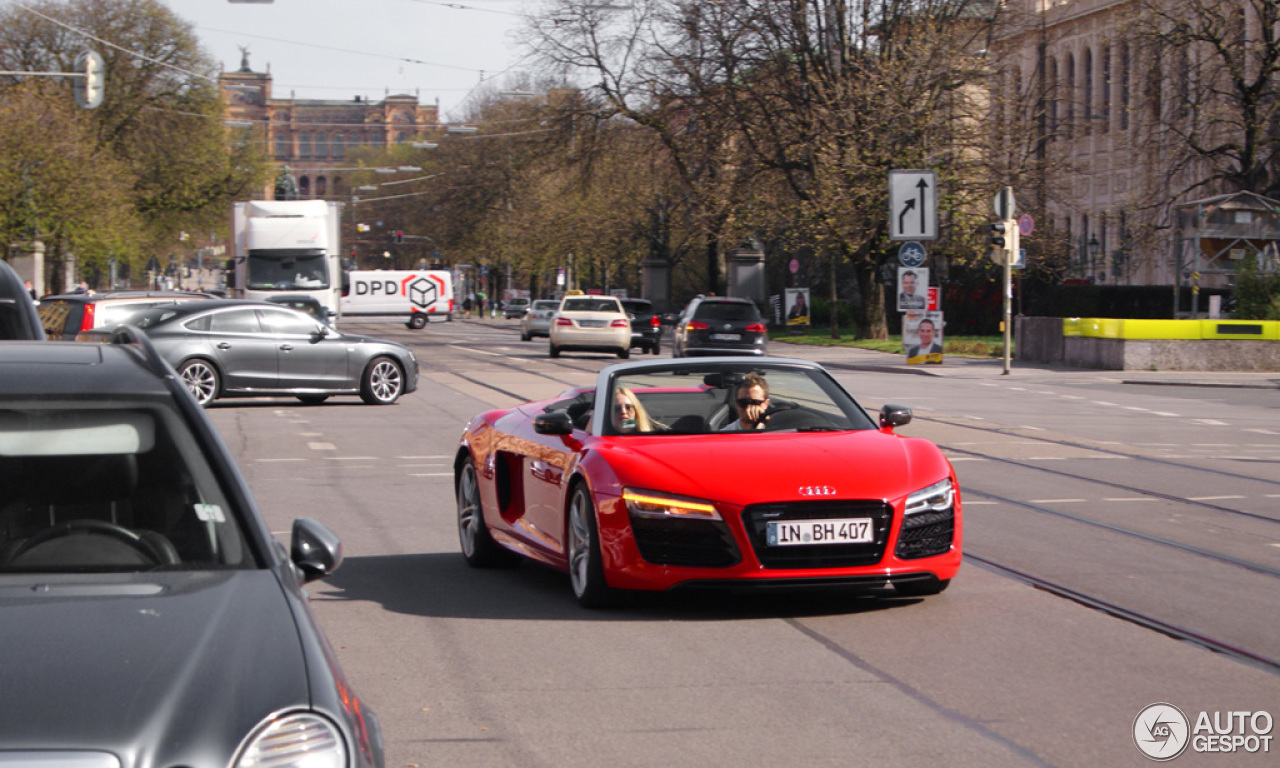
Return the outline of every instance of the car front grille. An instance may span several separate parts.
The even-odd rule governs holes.
[[[741,555],[727,526],[721,521],[699,520],[658,519],[630,515],[630,522],[635,540],[641,555],[647,562],[658,565],[717,568],[727,567],[740,563]]]
[[[742,521],[755,553],[762,566],[767,569],[793,569],[834,568],[873,565],[881,561],[885,552],[893,515],[892,508],[884,502],[876,500],[826,500],[820,501],[771,503],[747,506],[742,513]],[[860,544],[824,544],[771,547],[767,545],[767,523],[772,522],[811,519],[841,519],[845,518],[871,518],[874,526],[874,542]]]
[[[950,550],[954,536],[954,510],[949,509],[940,511],[915,514],[905,517],[900,531],[896,548],[896,555],[901,559],[916,559],[944,554]]]

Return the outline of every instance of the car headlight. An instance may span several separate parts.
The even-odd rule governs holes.
[[[720,520],[721,516],[709,501],[636,489],[624,489],[622,497],[630,513],[637,516],[652,518],[663,518]]]
[[[348,764],[347,750],[342,735],[336,726],[326,718],[309,712],[270,717],[261,724],[243,746],[232,768],[345,768]]]
[[[912,493],[907,497],[904,514],[909,515],[932,511],[941,511],[949,509],[953,506],[954,492],[952,481],[948,478]]]

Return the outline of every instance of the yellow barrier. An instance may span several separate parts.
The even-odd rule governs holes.
[[[1171,320],[1092,318],[1063,318],[1063,335],[1069,337],[1081,337],[1138,340],[1261,340],[1280,341],[1280,321],[1210,320]]]

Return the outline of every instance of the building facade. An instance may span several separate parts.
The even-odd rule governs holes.
[[[1006,0],[1000,10],[992,47],[997,69],[996,94],[1004,94],[1002,121],[1009,129],[1006,142],[1023,141],[1020,200],[1029,200],[1057,238],[1055,247],[1068,279],[1100,285],[1187,285],[1192,276],[1206,287],[1229,287],[1231,270],[1198,272],[1185,250],[1189,224],[1179,213],[1191,201],[1242,191],[1226,177],[1232,160],[1190,147],[1232,141],[1241,121],[1234,117],[1230,83],[1223,77],[1232,65],[1206,44],[1182,41],[1164,31],[1152,8],[1180,13],[1192,8],[1222,9],[1221,22],[1200,20],[1209,34],[1239,48],[1242,61],[1261,56],[1261,24],[1254,6],[1243,0],[1187,0],[1179,6],[1160,0]],[[1273,80],[1269,92],[1274,96],[1280,88]]]
[[[388,95],[381,101],[372,101],[356,95],[352,100],[321,100],[280,98],[273,95],[271,73],[251,71],[246,53],[239,70],[219,75],[219,86],[226,104],[229,131],[245,130],[250,140],[265,141],[268,151],[282,171],[285,165],[296,179],[301,199],[347,196],[352,191],[345,180],[352,170],[359,170],[345,159],[359,147],[372,146],[384,149],[397,145],[430,142],[442,134],[437,105],[422,105],[416,95]],[[263,198],[272,197],[272,188],[263,190]]]

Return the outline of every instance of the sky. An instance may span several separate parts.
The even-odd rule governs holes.
[[[163,0],[177,16],[193,24],[204,50],[228,72],[240,69],[241,47],[248,47],[250,67],[255,71],[271,71],[273,96],[283,98],[349,100],[358,95],[376,101],[397,93],[417,95],[423,104],[439,103],[442,121],[463,121],[466,100],[482,80],[498,77],[498,87],[507,87],[506,78],[521,70],[520,52],[511,34],[520,27],[527,0],[276,0],[268,3],[221,0]]]

